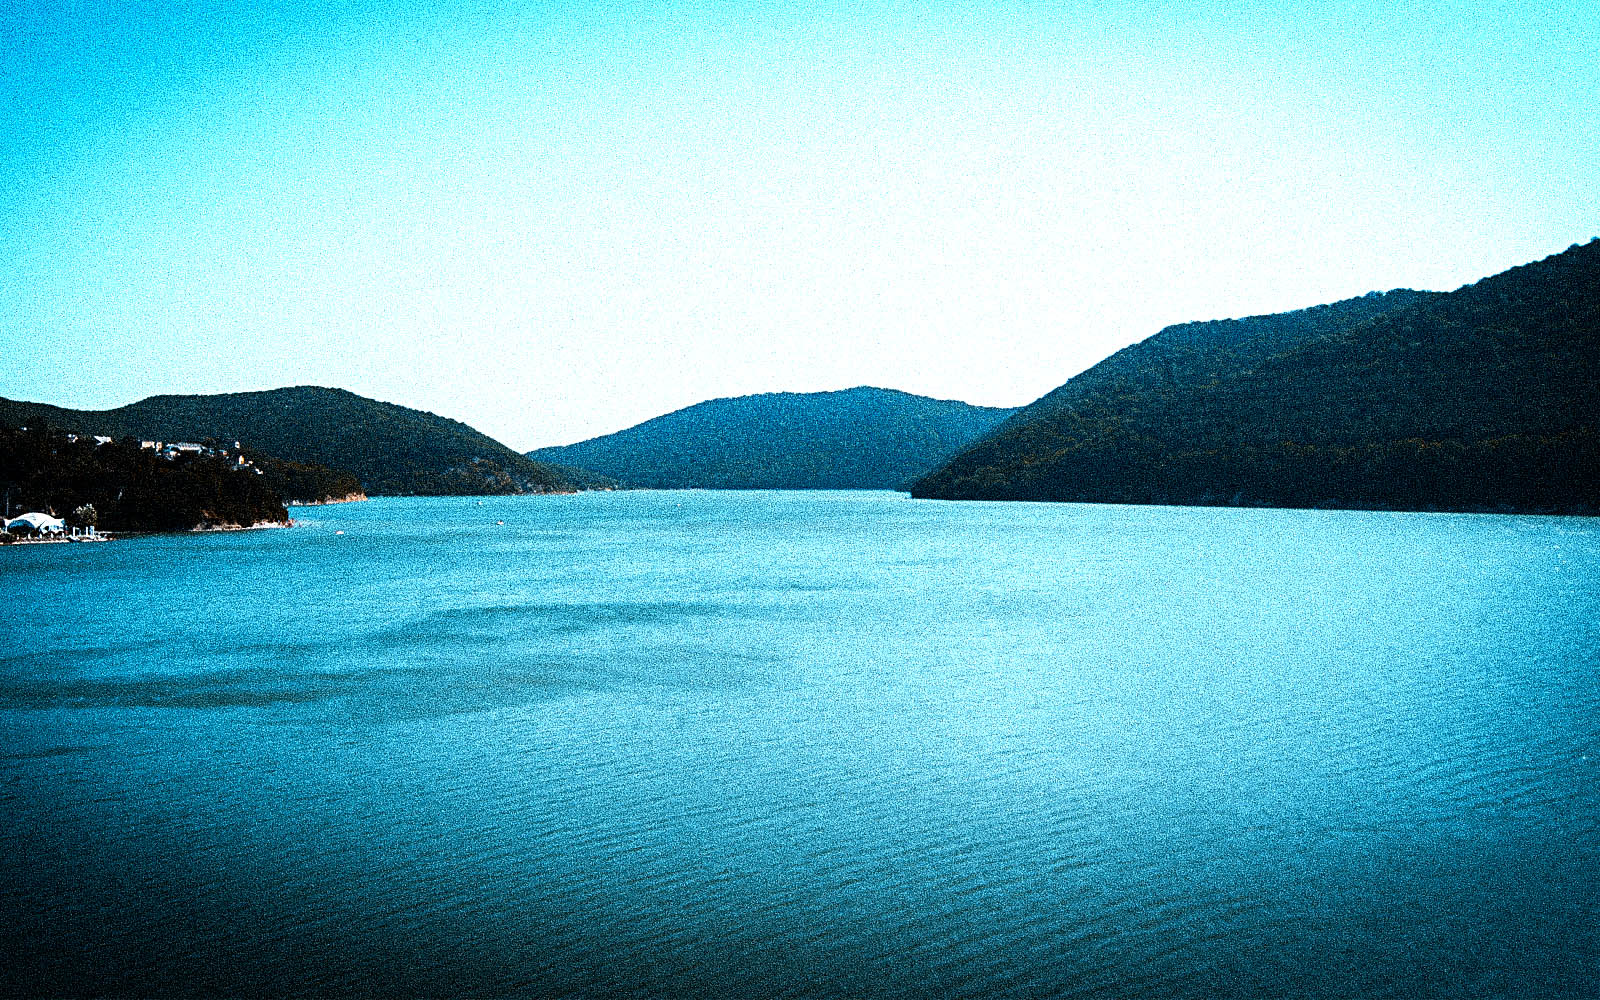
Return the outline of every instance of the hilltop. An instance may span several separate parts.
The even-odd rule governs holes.
[[[913,496],[937,498],[1459,510],[1592,511],[1600,506],[1600,445],[1595,388],[1600,382],[1600,239],[1447,293],[1391,292],[1276,316],[1171,327],[1109,358],[1017,413],[1000,428],[912,486]]]
[[[627,485],[651,488],[782,489],[900,489],[1015,412],[870,387],[829,392],[761,394],[710,400],[655,418],[622,431],[569,446],[530,451],[529,458],[580,466],[615,478]]]
[[[341,389],[303,386],[266,391],[212,395],[161,395],[106,411],[77,411],[41,404],[0,399],[0,425],[23,426],[46,423],[72,432],[148,439],[241,441],[257,452],[295,463],[322,465],[353,473],[367,494],[479,495],[572,491],[598,482],[597,477],[532,461],[463,423],[423,411],[369,399]]]

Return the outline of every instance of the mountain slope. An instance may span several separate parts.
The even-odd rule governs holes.
[[[765,394],[709,400],[653,419],[617,433],[568,446],[536,450],[528,456],[543,461],[572,464],[617,478],[627,485],[654,488],[775,489],[899,489],[1014,412],[867,386],[834,392]]]
[[[469,495],[572,491],[580,485],[573,473],[532,461],[462,423],[422,411],[368,399],[344,390],[305,386],[266,391],[215,395],[157,396],[108,411],[76,411],[42,404],[0,400],[0,424],[19,426],[44,422],[70,431],[165,440],[239,440],[253,450],[293,462],[314,463],[354,472],[368,494]]]
[[[1174,326],[1113,356],[1023,410],[991,435],[913,485],[912,495],[937,498],[1470,510],[1587,511],[1600,506],[1595,387],[1600,367],[1600,240],[1446,293],[1399,292],[1241,322]]]
[[[184,531],[207,527],[284,523],[289,520],[279,487],[270,476],[235,470],[229,460],[217,455],[181,455],[169,460],[128,441],[99,444],[81,436],[74,442],[63,432],[36,424],[25,431],[0,425],[0,478],[13,511],[42,511],[106,531]],[[93,508],[92,516],[78,517],[83,506]]]

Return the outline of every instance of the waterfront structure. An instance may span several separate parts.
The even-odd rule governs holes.
[[[65,530],[65,525],[62,520],[41,512],[29,512],[4,522],[5,530],[10,533],[59,534]]]

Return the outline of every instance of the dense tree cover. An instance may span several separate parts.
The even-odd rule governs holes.
[[[980,407],[869,387],[834,392],[765,394],[712,400],[658,417],[623,431],[570,446],[549,448],[528,453],[534,459],[575,464],[611,476],[627,485],[654,488],[779,489],[899,489],[1011,414],[1013,410]]]
[[[218,456],[184,455],[168,460],[128,439],[98,446],[89,438],[70,442],[63,432],[35,425],[26,430],[0,426],[0,488],[7,492],[13,515],[33,509],[87,524],[82,508],[93,507],[95,525],[103,531],[183,531],[201,527],[246,526],[264,522],[287,523],[288,513],[266,476],[231,468],[228,460]]]
[[[238,440],[263,453],[288,461],[351,471],[368,494],[478,495],[570,491],[596,482],[528,459],[462,423],[429,413],[368,399],[344,390],[315,387],[295,387],[268,391],[217,395],[158,396],[109,411],[74,411],[42,404],[0,400],[0,423],[18,426],[46,423],[79,432],[164,440]]]
[[[267,483],[286,504],[298,503],[320,503],[360,497],[364,496],[359,479],[352,473],[316,464],[287,461],[246,448],[242,452],[257,468],[261,469]]]
[[[1390,293],[1284,315],[1169,328],[1068,382],[913,486],[913,495],[943,498],[1557,512],[1600,510],[1600,440],[1596,388],[1600,373],[1600,247],[1599,240],[1448,293]]]

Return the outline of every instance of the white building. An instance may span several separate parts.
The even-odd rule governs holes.
[[[40,512],[30,512],[4,522],[6,532],[18,533],[59,534],[65,530],[65,525],[62,520]]]

